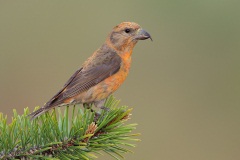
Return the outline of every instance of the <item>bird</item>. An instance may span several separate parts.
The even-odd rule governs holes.
[[[104,105],[105,101],[109,95],[116,91],[125,80],[129,72],[131,64],[131,57],[135,44],[140,40],[152,39],[149,33],[143,29],[142,29],[140,25],[134,22],[122,22],[113,28],[111,32],[107,36],[106,40],[100,48],[96,50],[70,78],[65,84],[60,91],[55,94],[51,99],[40,108],[28,115],[33,119],[54,108],[68,105],[83,104],[94,104],[95,107],[103,109],[107,109]]]

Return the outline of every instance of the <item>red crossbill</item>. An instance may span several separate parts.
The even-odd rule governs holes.
[[[97,107],[104,108],[104,103],[107,97],[119,88],[119,87],[124,81],[128,75],[131,63],[131,55],[134,47],[139,40],[151,39],[151,36],[137,24],[133,22],[124,22],[116,26],[115,26],[108,36],[104,44],[100,48],[95,51],[91,57],[87,59],[80,69],[77,70],[66,83],[61,90],[48,101],[43,107],[32,113],[29,115],[33,118],[35,118],[47,111],[55,107],[59,106],[77,104],[93,104]]]

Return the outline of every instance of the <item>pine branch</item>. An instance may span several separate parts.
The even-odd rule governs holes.
[[[82,109],[79,107],[66,107],[62,116],[61,110],[49,112],[31,121],[28,116],[29,112],[28,108],[24,109],[24,115],[18,115],[15,109],[11,124],[7,124],[7,117],[0,113],[0,159],[59,159],[80,159],[89,160],[97,158],[96,154],[103,154],[99,151],[102,151],[110,155],[116,159],[120,159],[124,158],[121,153],[132,152],[125,147],[136,147],[130,141],[139,141],[139,139],[132,138],[140,134],[130,134],[135,128],[136,124],[125,124],[131,114],[130,113],[132,109],[127,109],[127,106],[117,107],[119,102],[111,96],[104,105],[109,108],[109,111],[102,110],[98,112],[91,112],[91,109]],[[68,112],[72,109],[71,113]]]

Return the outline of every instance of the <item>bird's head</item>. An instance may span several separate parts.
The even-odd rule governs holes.
[[[124,51],[126,50],[133,49],[133,48],[138,41],[139,40],[152,39],[149,33],[142,29],[137,23],[131,22],[122,22],[122,23],[114,27],[112,31],[109,35],[107,41],[116,49],[120,51]]]

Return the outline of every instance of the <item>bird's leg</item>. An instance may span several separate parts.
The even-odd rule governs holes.
[[[96,101],[94,103],[95,107],[96,107],[108,112],[110,109],[104,106],[105,100],[107,99],[102,99],[104,100]],[[96,112],[95,115],[94,121],[97,122],[101,115],[101,114]]]
[[[94,117],[94,122],[97,122],[101,114],[95,111],[91,108],[91,104],[85,103],[83,103],[83,107],[87,109],[90,109],[91,112],[95,114]]]
[[[95,107],[97,107],[106,111],[109,111],[110,109],[104,106],[104,104],[106,100],[107,99],[102,99],[104,100],[96,101],[94,103]]]
[[[83,103],[83,107],[86,109],[90,109],[92,111],[90,112],[94,112],[95,111],[91,108],[91,104],[87,103]]]

